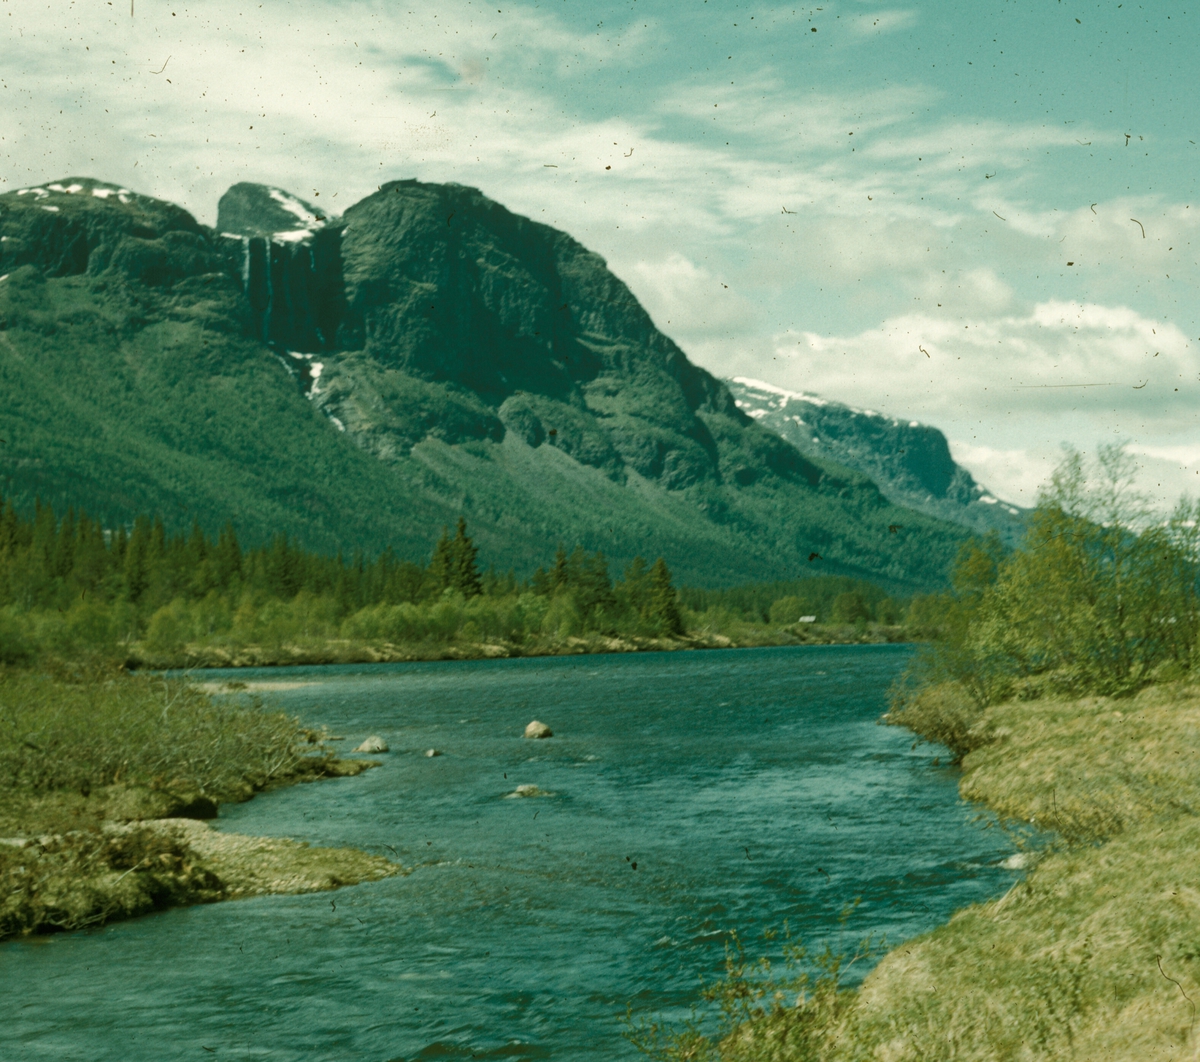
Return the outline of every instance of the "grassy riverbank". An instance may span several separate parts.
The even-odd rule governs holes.
[[[339,760],[323,744],[322,737],[281,714],[215,699],[189,683],[109,670],[52,675],[28,671],[0,671],[0,937],[86,927],[167,907],[261,893],[313,891],[396,874],[401,868],[383,859],[352,850],[317,849],[295,842],[250,838],[213,831],[202,820],[215,817],[219,803],[245,800],[265,788],[361,773],[371,762]]]
[[[1058,839],[1030,873],[1001,900],[960,912],[949,924],[890,953],[864,983],[845,1031],[862,1046],[846,1057],[906,1059],[1191,1059],[1200,1054],[1194,1004],[1200,993],[1200,686],[1171,683],[1145,689],[1132,698],[1084,697],[998,704],[978,714],[970,729],[961,785],[963,797],[983,802],[1011,821],[1034,824]],[[931,717],[917,709],[895,720],[922,728]]]
[[[1034,1062],[1064,1059],[1104,1062],[1200,1059],[1197,1006],[1200,997],[1200,504],[1184,500],[1168,518],[1133,493],[1133,464],[1119,447],[1101,447],[1093,462],[1071,452],[1043,492],[1021,549],[1009,552],[996,539],[963,547],[941,608],[936,639],[913,658],[887,721],[949,747],[961,766],[961,794],[994,810],[1018,840],[1036,835],[1040,849],[1021,853],[1030,871],[1003,899],[959,911],[947,924],[888,953],[855,992],[839,991],[832,967],[810,982],[784,980],[734,964],[712,997],[722,1005],[723,1021],[717,1036],[656,1032],[641,1042],[660,1058],[848,1062]]]
[[[1039,847],[1025,853],[1030,872],[1001,899],[961,910],[946,924],[887,953],[857,991],[840,991],[828,973],[789,981],[739,958],[710,996],[726,1013],[720,1035],[706,1038],[691,1030],[640,1037],[649,1055],[664,1059],[733,1062],[1036,1062],[1071,1059],[1106,1062],[1196,1059],[1200,1054],[1195,1003],[1200,996],[1200,685],[1170,684],[1146,688],[1133,698],[1084,697],[1006,703],[973,710],[960,691],[941,689],[888,721],[939,736],[966,721],[961,792],[999,812],[1012,825],[1040,830]]]
[[[803,624],[775,626],[738,620],[729,622],[720,633],[710,628],[693,629],[678,636],[607,635],[594,632],[569,636],[548,635],[519,641],[499,638],[480,642],[469,637],[444,640],[392,641],[313,637],[251,643],[227,639],[188,643],[165,650],[144,642],[132,642],[126,648],[126,666],[135,669],[223,668],[484,659],[612,653],[807,645],[900,643],[912,640],[913,634],[906,626],[878,624]]]

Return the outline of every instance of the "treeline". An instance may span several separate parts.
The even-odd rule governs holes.
[[[941,741],[962,754],[984,737],[970,732],[985,707],[1007,700],[1083,694],[1127,695],[1155,682],[1185,678],[1200,662],[1200,503],[1182,500],[1169,516],[1157,512],[1134,488],[1135,465],[1120,446],[1101,447],[1092,463],[1072,451],[1041,495],[1021,549],[1006,551],[995,537],[965,544],[953,572],[953,592],[915,600],[909,615],[934,638],[919,656],[896,694],[897,720]]]
[[[874,622],[887,625],[899,624],[905,617],[909,602],[895,599],[878,585],[844,576],[820,575],[801,580],[751,584],[722,589],[681,588],[679,596],[687,608],[697,613],[725,611],[751,623],[790,625],[799,622],[805,617],[812,617],[812,622],[831,624],[860,624]]]
[[[166,654],[194,645],[282,645],[333,639],[407,644],[502,641],[520,645],[540,637],[567,638],[578,635],[673,637],[683,634],[684,622],[669,570],[661,557],[652,564],[637,557],[614,583],[604,553],[559,548],[553,564],[522,582],[512,573],[480,572],[476,548],[461,518],[454,533],[445,530],[426,566],[397,558],[389,549],[370,561],[362,555],[330,557],[307,551],[281,534],[261,548],[243,549],[231,525],[210,538],[197,526],[187,535],[169,536],[160,519],[138,518],[130,529],[106,530],[85,514],[68,513],[60,519],[50,506],[40,506],[29,520],[0,499],[0,660],[16,662],[46,650],[112,653],[135,643]]]

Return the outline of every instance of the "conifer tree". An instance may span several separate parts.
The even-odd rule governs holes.
[[[477,564],[478,549],[466,532],[465,519],[460,516],[457,525],[456,535],[452,544],[453,572],[453,587],[468,598],[482,594],[482,585]]]
[[[650,616],[659,622],[664,633],[677,636],[684,633],[682,617],[679,610],[676,591],[672,584],[670,572],[661,555],[650,570]]]
[[[460,517],[457,523],[455,537],[450,539],[448,528],[443,528],[443,534],[436,544],[429,568],[429,572],[437,591],[442,592],[448,589],[458,591],[468,598],[482,593],[482,584],[476,561],[478,550],[466,532],[465,518]]]
[[[131,602],[138,603],[149,586],[150,579],[149,562],[149,553],[151,533],[151,525],[148,517],[140,516],[136,519],[127,542],[124,553],[123,575],[126,595]]]
[[[646,562],[639,554],[624,570],[622,589],[631,607],[642,617],[648,617],[651,597],[649,574]]]
[[[436,544],[431,558],[428,570],[436,592],[440,593],[453,587],[454,558],[452,541],[449,534],[448,527],[444,527],[443,532]]]
[[[219,587],[223,590],[232,589],[235,577],[240,577],[242,570],[242,552],[232,523],[228,523],[219,532],[215,555],[216,575]]]
[[[569,586],[569,561],[564,546],[560,543],[556,552],[554,565],[549,574],[552,591],[557,591]]]

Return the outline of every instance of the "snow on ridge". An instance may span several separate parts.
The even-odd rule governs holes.
[[[734,382],[750,388],[782,396],[786,398],[800,397],[798,393],[789,391],[756,379],[738,376],[732,378]]]
[[[268,189],[270,197],[280,204],[282,208],[297,217],[304,227],[311,230],[322,227],[325,223],[325,219],[309,211],[300,201],[279,189],[275,188]],[[280,238],[280,234],[276,234],[276,238]]]
[[[830,405],[830,401],[805,392],[793,392],[756,379],[738,376],[732,378],[733,382],[740,384],[750,389],[780,396],[784,401],[778,404],[782,408],[788,400],[799,400],[818,406]]]

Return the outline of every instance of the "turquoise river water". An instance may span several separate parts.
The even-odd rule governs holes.
[[[346,737],[346,748],[375,732],[391,743],[383,766],[359,777],[293,787],[222,808],[218,828],[365,848],[415,868],[410,875],[330,893],[271,897],[176,910],[91,931],[0,945],[0,1058],[63,1062],[168,1062],[175,1059],[318,1060],[510,1059],[617,1060],[640,1057],[622,1035],[623,1015],[686,1017],[702,982],[720,974],[729,933],[736,930],[755,954],[763,931],[787,923],[808,944],[851,948],[867,933],[886,932],[892,944],[934,927],[958,907],[1003,893],[1017,875],[1001,866],[1012,846],[956,794],[956,771],[932,765],[938,748],[917,747],[908,731],[877,725],[889,685],[909,658],[906,646],[788,648],[225,672],[204,677],[309,683],[271,696],[272,704]],[[536,717],[554,728],[549,741],[522,740],[524,724]],[[549,797],[505,798],[522,784],[538,785]],[[862,897],[846,929],[837,926],[843,906]]]

